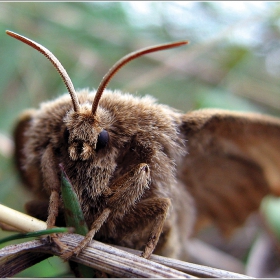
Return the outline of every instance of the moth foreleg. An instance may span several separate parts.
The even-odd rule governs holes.
[[[41,165],[42,172],[43,176],[44,187],[50,192],[50,197],[49,202],[47,224],[47,228],[51,228],[55,226],[57,216],[58,216],[59,209],[60,195],[59,197],[60,191],[60,181],[57,172],[58,168],[56,167],[58,166],[55,160],[55,156],[51,145],[48,145],[42,156]],[[52,234],[51,236],[56,244],[63,249],[65,246],[56,238],[57,234]]]
[[[92,224],[90,231],[88,232],[86,236],[80,244],[70,252],[66,252],[61,255],[62,259],[68,260],[73,255],[78,255],[91,241],[96,233],[107,220],[109,218],[113,224],[115,219],[122,219],[126,214],[130,212],[131,208],[141,197],[147,188],[149,188],[150,180],[150,172],[149,168],[147,164],[142,163],[137,165],[118,179],[116,182],[114,182],[110,189],[106,189],[104,194],[107,198],[106,207]]]
[[[170,199],[166,198],[150,198],[152,199],[147,199],[141,202],[137,205],[137,209],[138,215],[143,215],[147,221],[152,221],[151,231],[149,235],[148,240],[142,253],[141,256],[145,258],[149,258],[156,246],[163,229],[164,224],[165,222],[169,207],[170,207],[171,203]]]
[[[95,234],[101,227],[106,221],[111,211],[109,208],[105,208],[107,209],[104,209],[100,216],[94,221],[92,225],[90,230],[85,237],[79,244],[79,245],[72,250],[73,251],[63,253],[60,257],[66,260],[70,259],[73,255],[78,255],[92,240]]]
[[[58,216],[59,204],[60,181],[58,178],[57,169],[57,165],[55,161],[55,156],[52,148],[49,144],[43,154],[41,162],[41,166],[43,177],[44,187],[50,192],[49,207],[48,212],[47,227],[50,228],[54,226],[55,226],[56,217]]]

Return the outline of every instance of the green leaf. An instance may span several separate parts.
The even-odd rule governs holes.
[[[84,217],[78,198],[72,185],[63,168],[62,164],[60,164],[61,172],[61,190],[64,206],[66,225],[70,227],[74,227],[76,232],[77,233],[85,236],[88,232],[88,228],[86,223]],[[82,277],[90,278],[95,276],[95,271],[91,268],[82,264],[78,264],[78,270]]]
[[[86,235],[88,231],[88,228],[86,223],[84,217],[78,198],[69,180],[69,179],[64,171],[62,166],[60,166],[62,170],[61,183],[61,190],[64,204],[66,224],[67,226],[75,228],[75,232],[82,235]]]
[[[263,213],[269,226],[279,239],[280,239],[280,222],[279,218],[280,206],[280,198],[271,196],[268,196],[263,199],[261,207]]]
[[[34,232],[31,232],[23,234],[17,234],[13,235],[3,238],[0,240],[0,244],[10,241],[12,241],[18,239],[28,238],[41,236],[43,235],[47,235],[55,233],[62,233],[69,232],[69,229],[64,227],[59,228],[58,226],[58,228],[54,228],[43,230],[38,231]]]

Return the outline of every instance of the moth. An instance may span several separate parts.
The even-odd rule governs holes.
[[[119,69],[131,60],[148,53],[183,45],[188,42],[177,42],[143,49],[130,54],[119,60],[104,77],[96,91],[83,90],[76,92],[68,74],[54,55],[44,47],[34,41],[7,30],[7,34],[27,44],[45,55],[59,72],[69,92],[54,100],[42,103],[38,109],[30,109],[22,114],[15,128],[15,153],[18,170],[24,182],[36,196],[35,200],[28,203],[26,207],[28,213],[42,219],[47,219],[47,227],[52,227],[57,223],[63,222],[63,203],[60,196],[60,173],[59,164],[62,164],[76,192],[90,230],[86,237],[76,249],[70,253],[63,253],[61,257],[68,259],[74,254],[78,254],[93,238],[105,242],[142,250],[142,256],[148,258],[152,252],[166,256],[186,260],[188,254],[186,245],[192,233],[206,224],[213,223],[225,234],[229,234],[238,226],[242,225],[248,216],[257,209],[263,197],[268,194],[280,195],[280,119],[256,113],[240,113],[223,110],[209,109],[193,111],[184,114],[168,106],[159,104],[151,97],[136,97],[132,95],[106,89],[108,82]]]

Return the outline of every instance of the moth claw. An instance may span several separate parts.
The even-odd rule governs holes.
[[[146,249],[141,253],[140,257],[142,257],[146,259],[150,259],[149,258],[151,255],[153,251],[153,249],[149,250],[146,250]]]
[[[75,248],[71,251],[67,251],[60,255],[60,257],[66,261],[67,261],[73,256],[78,256],[81,252],[83,250],[83,246],[82,248],[78,246],[78,247]]]
[[[140,255],[140,257],[147,258],[144,256],[144,252],[143,251]]]
[[[59,256],[66,262],[67,261],[75,254],[74,251],[67,251],[62,254]]]
[[[50,234],[52,235],[48,235],[47,238],[48,242],[53,244],[54,245],[61,251],[63,251],[67,249],[68,248],[67,245],[66,245],[58,239],[59,234]]]

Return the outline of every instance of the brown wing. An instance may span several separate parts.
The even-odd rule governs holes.
[[[28,110],[21,115],[15,127],[14,131],[15,151],[14,157],[16,166],[20,173],[20,175],[23,181],[27,186],[28,184],[28,179],[24,171],[23,165],[26,160],[23,150],[24,147],[27,139],[25,135],[25,134],[29,127],[31,120],[32,120],[33,110]]]
[[[186,185],[196,201],[198,215],[197,226],[202,225],[205,221],[214,223],[226,234],[230,233],[235,227],[242,224],[251,212],[258,208],[263,197],[269,193],[280,196],[280,119],[259,114],[249,113],[238,113],[229,111],[205,109],[191,112],[182,117],[181,131],[187,141],[188,153],[179,167],[178,176]]]
[[[39,173],[40,166],[29,166],[28,170],[25,169],[24,166],[27,159],[25,153],[23,152],[27,139],[27,134],[34,115],[36,110],[31,109],[22,113],[18,121],[14,130],[15,151],[14,157],[16,166],[18,170],[23,183],[28,188],[34,192],[37,198],[24,205],[28,214],[42,220],[46,220],[48,213],[49,197],[44,191],[43,186],[41,182],[40,171]],[[60,210],[57,222],[58,225],[63,226],[65,225],[63,217],[63,213]],[[42,186],[39,190],[38,186]]]
[[[26,133],[27,133],[34,114],[35,114],[36,110],[31,109],[22,113],[20,117],[14,130],[15,152],[14,158],[16,166],[19,172],[21,178],[26,187],[27,187],[31,190],[35,191],[38,197],[43,197],[41,198],[49,197],[41,191],[37,193],[36,191],[41,184],[40,171],[40,166],[36,166],[30,167],[27,171],[24,167],[26,160],[26,156],[23,150],[25,146],[27,139]]]

